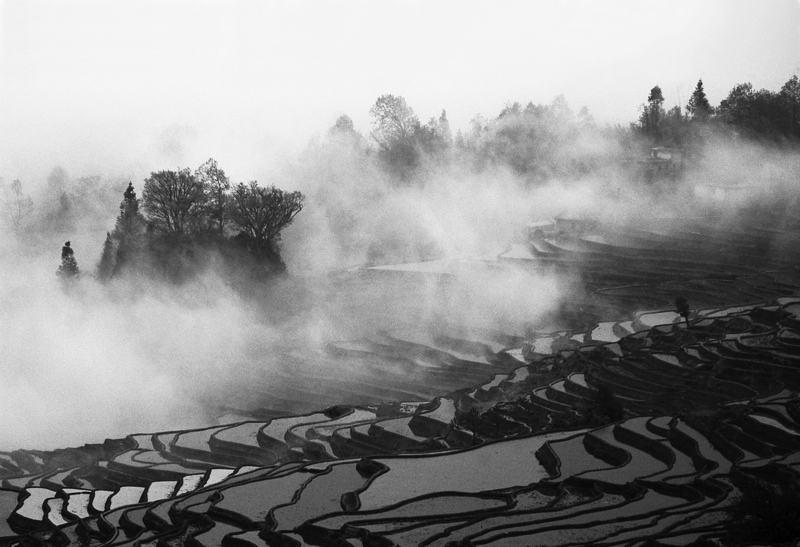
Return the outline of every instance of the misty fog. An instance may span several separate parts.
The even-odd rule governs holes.
[[[797,204],[799,155],[753,144],[710,139],[703,160],[670,187],[648,186],[619,170],[620,144],[605,133],[563,144],[562,156],[600,158],[592,169],[575,177],[554,173],[535,181],[502,163],[476,168],[469,157],[446,162],[423,162],[414,181],[400,183],[380,167],[376,154],[330,134],[314,138],[299,159],[269,168],[275,179],[260,182],[303,192],[306,207],[283,233],[281,249],[289,275],[249,289],[231,285],[217,267],[219,256],[204,256],[205,267],[186,283],[175,285],[126,274],[103,284],[93,277],[106,232],[112,230],[127,179],[116,173],[68,173],[56,167],[46,181],[21,181],[34,206],[17,226],[6,217],[0,237],[0,308],[3,366],[0,375],[1,449],[48,448],[94,442],[131,433],[211,425],[224,410],[248,412],[270,403],[247,395],[247,387],[254,383],[278,386],[293,374],[363,380],[375,374],[353,362],[323,358],[329,343],[367,338],[379,332],[414,331],[423,339],[435,332],[468,333],[495,331],[522,337],[528,332],[554,330],[547,317],[567,297],[582,290],[575,278],[527,263],[496,260],[514,244],[525,244],[527,223],[559,217],[595,219],[614,226],[644,226],[653,219],[671,220],[677,230],[685,218],[704,218],[709,226],[734,226],[753,208]],[[66,288],[56,277],[60,246],[69,239],[83,274],[78,282]],[[208,151],[194,158],[192,169],[209,156]],[[57,199],[59,193],[70,196],[69,208]],[[229,173],[233,181],[246,179],[249,174]],[[776,218],[772,224],[779,227],[792,218]],[[175,134],[174,147],[187,136]],[[131,179],[138,191],[142,180]]]

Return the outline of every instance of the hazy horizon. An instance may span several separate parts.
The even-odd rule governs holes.
[[[509,102],[548,104],[562,93],[575,112],[585,105],[599,124],[628,124],[638,118],[638,109],[654,84],[663,88],[666,107],[685,104],[700,77],[712,104],[718,104],[735,84],[750,81],[754,87],[776,90],[800,69],[800,4],[795,0],[723,0],[662,2],[633,0],[505,2],[412,1],[327,3],[308,1],[285,3],[242,1],[51,2],[3,0],[0,4],[0,129],[6,137],[0,143],[0,176],[36,187],[57,164],[74,176],[101,174],[140,180],[153,170],[197,165],[214,156],[236,182],[277,177],[285,162],[293,162],[314,136],[324,133],[342,113],[349,115],[363,135],[370,131],[369,109],[381,94],[403,95],[423,123],[446,109],[453,131],[466,130],[476,114],[492,118]]]

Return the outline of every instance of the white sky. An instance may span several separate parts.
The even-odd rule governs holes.
[[[575,111],[585,104],[600,123],[634,122],[651,86],[661,85],[668,106],[685,103],[700,77],[714,106],[737,84],[749,81],[756,87],[777,90],[794,74],[800,74],[800,2],[796,0],[673,0],[375,1],[224,1],[108,0],[86,1],[0,0],[0,175],[8,181],[18,177],[35,185],[58,163],[73,177],[112,172],[142,179],[150,170],[197,166],[212,155],[235,181],[265,178],[281,160],[294,159],[314,134],[326,131],[340,114],[349,114],[363,133],[370,131],[369,109],[381,93],[402,94],[423,122],[445,109],[455,129],[465,129],[476,114],[494,118],[508,101],[548,103],[561,92]]]

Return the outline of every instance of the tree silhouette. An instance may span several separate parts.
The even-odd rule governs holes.
[[[800,138],[800,79],[795,75],[783,85],[780,91],[780,100],[786,125],[786,133],[796,138]]]
[[[663,105],[664,99],[662,91],[660,87],[656,84],[650,91],[646,104],[642,105],[642,112],[639,119],[640,127],[643,134],[657,141],[661,134],[661,125],[666,115]]]
[[[103,246],[102,254],[97,269],[97,275],[100,280],[108,280],[113,274],[116,263],[116,247],[110,233],[107,232],[107,236]]]
[[[779,94],[765,89],[755,90],[751,83],[739,84],[733,88],[717,109],[719,117],[733,130],[735,135],[745,136],[752,139],[778,143],[783,143],[787,137],[792,137],[791,128],[796,111],[791,108],[794,83],[791,79]],[[798,95],[800,98],[800,84],[798,84]]]
[[[79,269],[75,258],[73,249],[71,248],[70,241],[67,241],[62,248],[61,259],[61,264],[56,273],[62,279],[66,280],[73,279],[79,275]]]
[[[142,201],[144,209],[155,229],[161,232],[182,234],[193,231],[192,221],[194,217],[200,216],[205,205],[206,197],[202,183],[187,168],[179,171],[173,171],[169,170],[154,172],[145,180]]]
[[[687,328],[689,325],[689,321],[690,309],[688,300],[682,296],[678,296],[675,300],[675,304],[677,313],[685,319]]]
[[[413,110],[406,103],[404,97],[387,94],[379,97],[376,102],[370,110],[370,114],[374,117],[374,129],[372,135],[381,148],[389,148],[399,142],[410,142],[419,121]]]
[[[123,199],[119,206],[120,212],[115,225],[114,233],[117,238],[123,235],[140,234],[145,228],[146,222],[139,210],[139,201],[131,181],[123,194]]]
[[[413,110],[406,103],[404,97],[387,94],[379,97],[369,112],[374,117],[372,137],[378,143],[380,156],[391,171],[403,178],[408,178],[419,164],[419,152],[415,145],[415,137],[420,128],[420,122]]]
[[[114,230],[107,236],[97,271],[100,280],[106,280],[119,272],[144,246],[143,240],[146,228],[146,220],[139,211],[139,201],[133,186],[130,181],[119,207],[120,211],[116,221]]]
[[[713,110],[704,92],[702,79],[700,79],[697,84],[695,89],[686,107],[687,112],[692,120],[706,121],[713,113]]]
[[[216,161],[211,157],[195,171],[194,175],[197,180],[202,185],[205,195],[205,206],[208,217],[208,222],[214,224],[219,235],[224,235],[224,229],[227,218],[226,212],[228,201],[227,191],[230,189],[230,182],[224,171],[220,169]]]
[[[348,135],[356,133],[354,126],[353,120],[347,115],[342,115],[337,118],[335,123],[329,130],[329,134],[339,134]]]
[[[25,219],[30,215],[33,210],[33,201],[29,196],[23,193],[21,180],[15,179],[9,187],[3,186],[4,200],[12,226],[14,233],[18,235],[22,228]]]
[[[278,252],[278,244],[281,230],[291,223],[294,217],[302,210],[304,196],[299,192],[285,192],[272,186],[268,188],[258,186],[257,181],[253,181],[248,184],[240,183],[234,188],[231,198],[233,206],[231,212],[232,220],[241,229],[250,251],[257,257],[273,259],[276,263],[281,264]]]

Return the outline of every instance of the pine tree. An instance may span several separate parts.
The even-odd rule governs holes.
[[[640,128],[645,135],[657,141],[661,135],[661,126],[666,114],[663,105],[664,99],[662,91],[658,85],[651,89],[646,103],[641,108],[642,112],[639,119]]]
[[[120,205],[120,213],[116,221],[115,228],[113,234],[118,239],[123,235],[133,235],[143,233],[146,223],[144,218],[139,211],[139,201],[131,181],[123,195],[123,200]]]
[[[109,276],[117,274],[143,246],[143,238],[147,224],[145,219],[139,211],[139,201],[133,186],[130,182],[123,195],[123,199],[120,205],[120,212],[113,231],[110,235],[113,247],[112,256],[108,262],[113,265]],[[104,255],[106,250],[104,245]]]
[[[105,281],[109,279],[113,274],[116,263],[116,247],[115,242],[112,238],[110,233],[107,232],[107,236],[103,246],[103,250],[100,261],[97,268],[97,275],[100,280]]]
[[[76,260],[74,256],[74,252],[70,245],[70,241],[67,241],[62,248],[61,259],[61,264],[56,273],[62,280],[68,280],[76,278],[80,272]]]
[[[692,120],[706,121],[712,114],[713,110],[707,98],[703,88],[703,83],[700,79],[687,105],[686,109]]]

